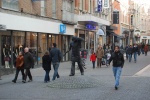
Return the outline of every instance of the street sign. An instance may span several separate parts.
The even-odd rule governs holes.
[[[102,0],[97,0],[97,12],[102,12]]]
[[[103,0],[103,8],[109,8],[110,4],[109,6],[109,0]]]
[[[66,25],[62,24],[60,24],[60,33],[66,33]]]

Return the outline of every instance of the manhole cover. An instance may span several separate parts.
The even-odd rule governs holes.
[[[97,80],[91,77],[83,76],[75,76],[71,77],[67,76],[68,77],[62,77],[54,81],[49,83],[48,86],[48,87],[55,88],[87,88],[98,87],[100,84],[101,83]]]

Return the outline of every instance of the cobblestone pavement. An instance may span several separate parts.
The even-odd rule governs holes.
[[[137,63],[131,62],[130,64],[127,60],[123,69],[122,76],[120,82],[120,86],[117,92],[114,88],[114,79],[112,71],[112,67],[108,67],[102,66],[102,68],[97,68],[93,69],[92,66],[91,62],[87,62],[87,64],[84,76],[81,76],[79,70],[76,70],[76,75],[72,77],[69,77],[70,71],[70,62],[66,62],[61,64],[59,69],[59,73],[61,77],[55,81],[49,83],[45,83],[43,82],[44,76],[44,72],[42,68],[32,69],[33,81],[34,82],[30,82],[23,84],[21,81],[21,74],[18,78],[18,80],[15,84],[10,81],[14,78],[14,74],[10,75],[2,76],[2,80],[0,80],[0,100],[150,100],[150,68],[147,68],[147,70],[141,72],[137,75],[135,74],[150,64],[150,53],[147,57],[143,55],[139,56],[138,57]],[[51,78],[53,74],[53,69],[50,73]]]

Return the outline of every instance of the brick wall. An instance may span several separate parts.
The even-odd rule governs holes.
[[[33,2],[32,4],[33,10],[33,14],[40,15],[41,15],[41,2],[37,1],[39,2]]]
[[[52,0],[46,0],[46,16],[51,18],[52,16]]]
[[[19,9],[20,11],[22,7],[23,8],[23,12],[33,14],[32,1],[30,0],[19,0]]]
[[[57,9],[56,13],[57,19],[61,20],[62,18],[62,12],[63,0],[56,0],[57,2]]]
[[[2,7],[2,0],[0,0],[0,7]]]

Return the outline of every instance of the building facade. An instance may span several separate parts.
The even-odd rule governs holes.
[[[65,2],[61,0],[46,0],[42,1],[36,0],[8,0],[10,1],[4,0],[0,0],[0,52],[1,53],[0,60],[0,65],[3,70],[3,68],[7,69],[14,68],[14,62],[20,51],[23,51],[24,47],[29,47],[30,51],[34,58],[35,64],[36,65],[41,65],[42,61],[42,57],[44,54],[46,50],[50,50],[52,46],[52,43],[56,43],[58,48],[60,49],[63,54],[67,51],[69,47],[69,43],[71,40],[72,35],[74,35],[74,25],[72,24],[66,24],[62,23],[67,19],[64,19],[62,9]],[[67,55],[63,57],[62,61],[68,61],[70,58],[69,54],[65,54]],[[70,22],[74,23],[74,17]]]

